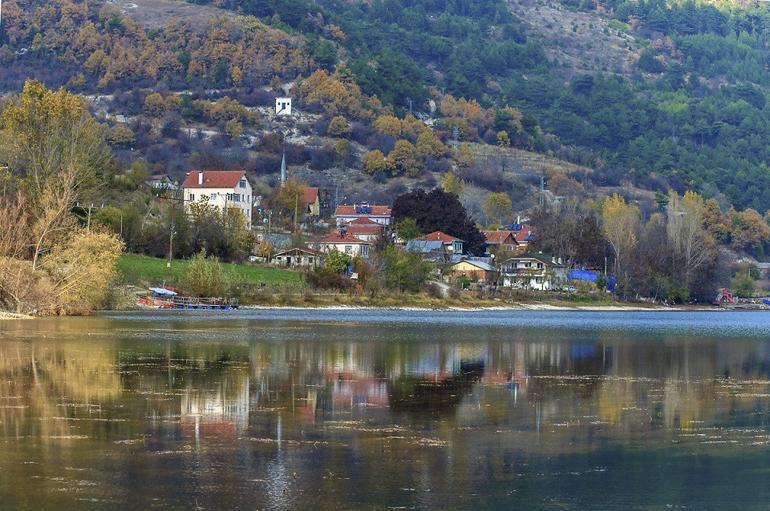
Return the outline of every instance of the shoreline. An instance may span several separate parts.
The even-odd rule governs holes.
[[[29,319],[33,319],[34,316],[24,314],[14,313],[6,311],[0,310],[0,320],[10,320]]]
[[[440,307],[396,306],[339,305],[310,305],[306,306],[294,305],[246,305],[239,307],[239,310],[359,310],[374,311],[379,310],[402,311],[441,311],[456,312],[511,311],[543,311],[566,312],[572,311],[581,312],[686,312],[731,310],[717,307],[695,306],[658,306],[580,305],[572,306],[548,304],[511,304],[512,305],[466,307],[455,305]]]
[[[305,310],[324,311],[379,311],[482,312],[509,311],[556,312],[714,312],[749,312],[768,311],[768,308],[749,308],[745,307],[727,308],[705,305],[675,305],[671,306],[651,305],[592,304],[588,305],[558,303],[513,303],[502,305],[472,305],[452,304],[432,306],[405,305],[401,306],[391,305],[343,304],[302,304],[268,305],[252,304],[240,306],[238,310],[244,311],[255,310],[276,310],[299,311]],[[94,314],[129,312],[163,312],[159,309],[128,308],[126,309],[106,309],[93,311]],[[7,320],[24,320],[38,318],[34,316],[14,313],[0,310],[0,321]]]

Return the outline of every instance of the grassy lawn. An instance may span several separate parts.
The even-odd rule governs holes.
[[[178,282],[189,264],[187,260],[173,260],[170,274],[166,267],[166,260],[133,254],[123,254],[118,261],[118,270],[125,282],[132,284],[141,284],[160,285],[165,281],[169,283]],[[280,283],[298,283],[302,281],[302,275],[298,273],[276,268],[269,268],[238,264],[224,263],[225,272],[236,274],[249,282]]]

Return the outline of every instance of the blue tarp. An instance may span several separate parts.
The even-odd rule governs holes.
[[[568,279],[596,283],[601,276],[599,272],[591,270],[586,270],[576,269],[574,270],[570,270],[568,274]],[[606,279],[606,286],[609,291],[614,292],[616,283],[616,279],[614,275],[609,275],[605,277]]]

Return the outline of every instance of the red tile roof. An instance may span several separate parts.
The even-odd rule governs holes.
[[[360,217],[353,220],[346,225],[351,226],[356,225],[365,226],[376,226],[381,228],[383,225],[376,222],[367,217]]]
[[[357,212],[357,205],[338,205],[335,211],[335,216],[359,216],[363,217],[372,216],[390,216],[392,211],[390,207],[379,205],[374,205],[368,206],[371,211],[367,213]]]
[[[520,243],[528,243],[528,240],[525,239],[533,233],[532,227],[527,224],[522,224],[521,229],[517,231],[513,231],[515,240]]]
[[[348,233],[347,232],[344,236],[337,232],[336,232],[322,238],[318,243],[331,244],[342,244],[346,243],[353,244],[367,244],[369,243]]]
[[[303,201],[303,205],[308,206],[315,203],[318,198],[319,189],[316,187],[306,187],[304,196]]]
[[[488,244],[496,245],[507,244],[518,244],[515,237],[515,232],[506,230],[502,230],[498,231],[482,231],[485,237]]]
[[[187,173],[183,184],[183,188],[235,188],[240,180],[245,177],[245,171],[241,170],[225,171],[192,171]],[[203,173],[203,185],[199,184],[199,174]]]
[[[380,234],[382,231],[382,226],[379,224],[354,224],[352,223],[347,226],[346,230],[349,234],[356,235],[365,235]]]
[[[450,243],[456,241],[463,241],[458,238],[449,235],[443,232],[439,231],[435,231],[415,239],[425,241],[441,241],[444,243]]]

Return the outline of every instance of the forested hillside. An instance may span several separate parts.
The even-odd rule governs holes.
[[[602,44],[601,37],[613,32],[632,35],[638,46],[629,42],[631,70],[606,68],[589,75],[576,74],[552,61],[547,63],[543,48],[559,42],[541,38],[543,31],[528,32],[517,14],[522,7],[497,0],[473,2],[449,1],[391,0],[381,2],[297,1],[285,2],[225,0],[217,5],[261,17],[309,35],[308,49],[325,67],[332,68],[344,56],[345,64],[365,93],[375,95],[403,112],[411,100],[422,110],[427,88],[434,85],[454,95],[478,99],[484,104],[510,104],[521,109],[530,123],[539,122],[546,131],[558,136],[561,142],[591,151],[582,162],[610,168],[610,174],[627,174],[644,187],[694,187],[712,195],[721,191],[737,205],[766,209],[770,203],[768,116],[765,106],[769,74],[767,70],[770,18],[766,6],[654,1],[612,1],[603,3],[571,1],[542,3],[543,10],[557,5],[568,21],[570,8],[594,15],[596,24],[571,24],[571,32],[587,31],[588,39]],[[342,28],[337,40],[317,20]],[[586,47],[583,52],[601,55],[603,48]],[[539,20],[545,26],[553,21]]]
[[[308,181],[327,169],[356,169],[355,183],[372,179],[376,193],[386,196],[418,181],[430,184],[450,170],[479,190],[527,191],[520,206],[528,206],[530,182],[520,176],[543,171],[516,159],[490,164],[483,146],[510,147],[553,156],[591,170],[570,175],[569,195],[632,186],[654,192],[694,190],[737,208],[770,209],[770,109],[765,107],[770,75],[767,70],[770,17],[766,6],[657,1],[619,1],[391,0],[367,2],[332,0],[195,0],[183,5],[204,10],[201,15],[150,21],[125,1],[5,0],[0,38],[1,88],[7,93],[18,92],[27,77],[88,95],[109,130],[109,140],[126,167],[139,158],[152,171],[167,171],[176,176],[191,168],[242,166],[258,175],[274,174],[278,166],[280,144],[272,131],[289,130],[289,163]],[[273,98],[290,90],[304,115],[289,127],[269,116]],[[141,0],[140,8],[155,2]]]

